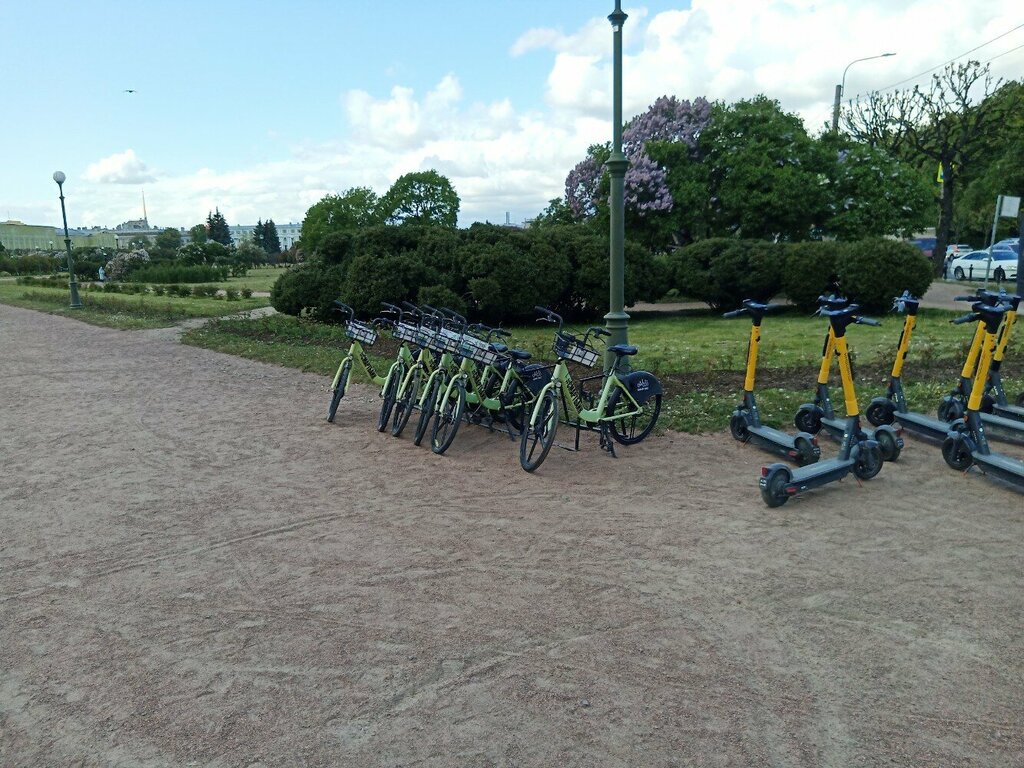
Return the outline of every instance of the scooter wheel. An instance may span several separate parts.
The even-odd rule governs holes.
[[[805,408],[801,408],[797,413],[794,420],[796,428],[800,431],[812,434],[817,434],[821,428],[821,416],[814,410]]]
[[[883,456],[880,448],[876,446],[862,446],[859,451],[858,456],[854,463],[852,470],[854,475],[861,480],[868,480],[873,478],[878,474],[882,467],[883,463]]]
[[[940,404],[937,411],[938,418],[942,421],[947,422],[952,422],[963,417],[964,411],[962,404],[956,399],[950,396],[946,396]]]
[[[817,462],[820,455],[820,448],[818,448],[809,440],[805,437],[797,436],[794,440],[794,447],[797,453],[796,462],[799,466],[805,466]]]
[[[947,465],[956,470],[961,471],[966,471],[973,463],[973,457],[964,440],[952,437],[947,437],[942,446],[942,455]]]
[[[779,507],[786,503],[789,497],[785,489],[791,478],[790,473],[785,469],[782,468],[771,471],[767,477],[762,479],[761,483],[760,492],[763,500],[768,507],[773,508]]]
[[[742,415],[734,414],[730,420],[730,433],[734,439],[742,443],[746,443],[750,438],[750,433],[748,427],[747,421]]]
[[[1016,404],[1019,406],[1024,406],[1024,392],[1023,392],[1018,395],[1018,396],[1016,400]]]
[[[894,462],[899,458],[902,449],[897,440],[896,436],[890,430],[880,430],[875,431],[874,438],[879,444],[883,460],[886,462]]]
[[[895,418],[894,413],[895,407],[890,401],[884,402],[874,402],[869,405],[865,412],[865,417],[873,426],[890,425],[894,422]]]

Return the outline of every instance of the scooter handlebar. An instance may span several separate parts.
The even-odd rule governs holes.
[[[974,321],[978,321],[979,317],[977,314],[972,312],[962,316],[955,318],[950,321],[953,324],[963,324]]]
[[[872,326],[879,327],[883,324],[878,321],[871,318],[857,316],[854,321],[854,322],[858,324],[862,324]]]
[[[744,314],[748,311],[745,307],[740,309],[734,310],[723,313],[722,318],[733,318],[738,317]]]

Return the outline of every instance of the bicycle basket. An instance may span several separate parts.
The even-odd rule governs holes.
[[[393,337],[401,341],[414,344],[420,344],[419,331],[418,327],[414,325],[406,323],[398,323],[393,330]]]
[[[461,354],[462,340],[462,335],[443,326],[435,337],[435,341],[439,342],[441,346],[440,351],[447,352],[454,354]]]
[[[346,335],[351,338],[368,345],[373,345],[377,339],[377,330],[371,325],[362,321],[350,320],[346,326]]]
[[[595,367],[600,356],[598,351],[582,343],[577,339],[564,333],[557,333],[553,352],[560,358],[589,367]]]
[[[486,341],[468,335],[463,338],[461,354],[475,361],[484,365],[493,363],[498,356]]]

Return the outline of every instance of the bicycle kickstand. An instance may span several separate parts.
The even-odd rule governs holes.
[[[605,423],[600,426],[600,444],[601,448],[609,453],[613,457],[617,458],[614,445],[614,441],[610,433],[609,424]]]

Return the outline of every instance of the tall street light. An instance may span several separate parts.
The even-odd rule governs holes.
[[[610,288],[609,311],[604,317],[607,329],[610,333],[609,344],[628,344],[628,315],[624,310],[624,177],[629,163],[622,151],[622,28],[628,16],[620,8],[621,0],[615,0],[615,10],[608,17],[613,30],[613,145],[610,157],[605,163],[610,175]],[[615,355],[610,353],[606,356],[605,367],[609,368],[614,364]]]
[[[838,132],[838,125],[840,110],[840,103],[845,91],[845,79],[850,66],[856,63],[879,58],[890,57],[897,54],[890,52],[857,59],[849,63],[844,70],[841,83],[836,85],[833,110],[832,131],[834,133]]]
[[[62,185],[66,179],[65,173],[57,170],[53,175],[53,179],[57,184],[59,188],[63,222],[65,236],[64,240],[66,247],[69,276],[70,295],[71,299],[70,308],[75,309],[79,309],[83,307],[78,292],[78,284],[75,276],[70,237],[68,231],[64,198]]]

